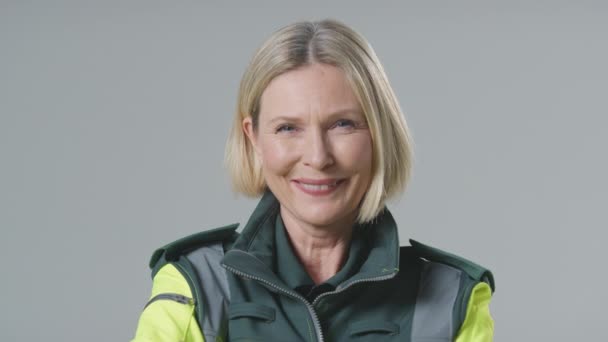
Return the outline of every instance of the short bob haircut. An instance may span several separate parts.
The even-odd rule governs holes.
[[[254,55],[241,80],[238,96],[236,115],[227,143],[225,161],[235,191],[254,197],[262,195],[267,188],[262,172],[261,165],[241,126],[244,118],[251,116],[255,131],[260,111],[260,100],[263,92],[272,79],[284,73],[298,68],[316,63],[323,63],[337,67],[343,71],[357,98],[367,121],[372,140],[372,179],[370,185],[361,202],[357,220],[360,223],[371,221],[382,211],[386,200],[403,191],[410,176],[412,161],[411,139],[406,122],[398,102],[380,62],[374,51],[365,38],[343,23],[330,19],[314,22],[297,22],[284,27],[273,33],[262,45]]]

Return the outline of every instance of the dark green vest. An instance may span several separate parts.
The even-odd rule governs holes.
[[[236,233],[237,224],[195,234],[167,245],[155,252],[150,263],[154,275],[166,263],[173,263],[190,284],[196,305],[196,316],[206,341],[408,341],[452,341],[464,321],[469,297],[474,286],[481,281],[488,282],[494,290],[493,275],[486,269],[459,257],[410,240],[411,246],[399,247],[396,225],[389,211],[385,210],[373,223],[358,228],[369,232],[368,245],[365,260],[358,271],[333,291],[322,294],[310,303],[297,292],[285,285],[273,271],[273,263],[282,262],[273,259],[273,247],[268,236],[278,214],[278,201],[268,192],[262,199],[240,235]],[[177,299],[170,296],[162,296],[158,299]]]

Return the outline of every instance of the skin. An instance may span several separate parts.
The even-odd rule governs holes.
[[[254,128],[251,116],[242,121],[243,130],[251,142],[260,161],[266,183],[280,203],[280,212],[295,253],[308,273],[316,284],[322,283],[337,273],[345,262],[359,205],[372,180],[372,142],[371,135],[361,108],[344,74],[340,69],[330,65],[315,63],[283,74],[272,80],[262,95],[258,125]],[[331,193],[313,194],[303,191],[301,185],[312,180],[340,181]]]

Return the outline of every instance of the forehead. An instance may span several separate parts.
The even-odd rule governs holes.
[[[340,68],[330,65],[316,63],[283,73],[272,80],[262,94],[260,112],[261,116],[288,115],[309,114],[307,113],[324,114],[347,109],[360,110],[358,100],[345,74]]]

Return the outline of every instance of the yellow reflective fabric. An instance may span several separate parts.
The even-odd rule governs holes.
[[[131,342],[163,342],[167,341],[200,342],[205,342],[195,317],[193,304],[184,304],[169,300],[157,300],[148,305],[141,314],[135,336]],[[155,276],[153,281],[151,298],[162,293],[168,293],[179,294],[192,299],[192,295],[188,284],[179,271],[172,264],[167,264],[161,268]]]
[[[478,284],[473,288],[468,305],[465,319],[457,336],[454,342],[490,342],[493,340],[494,322],[490,314],[489,305],[492,293],[490,287],[487,283],[483,282]]]

